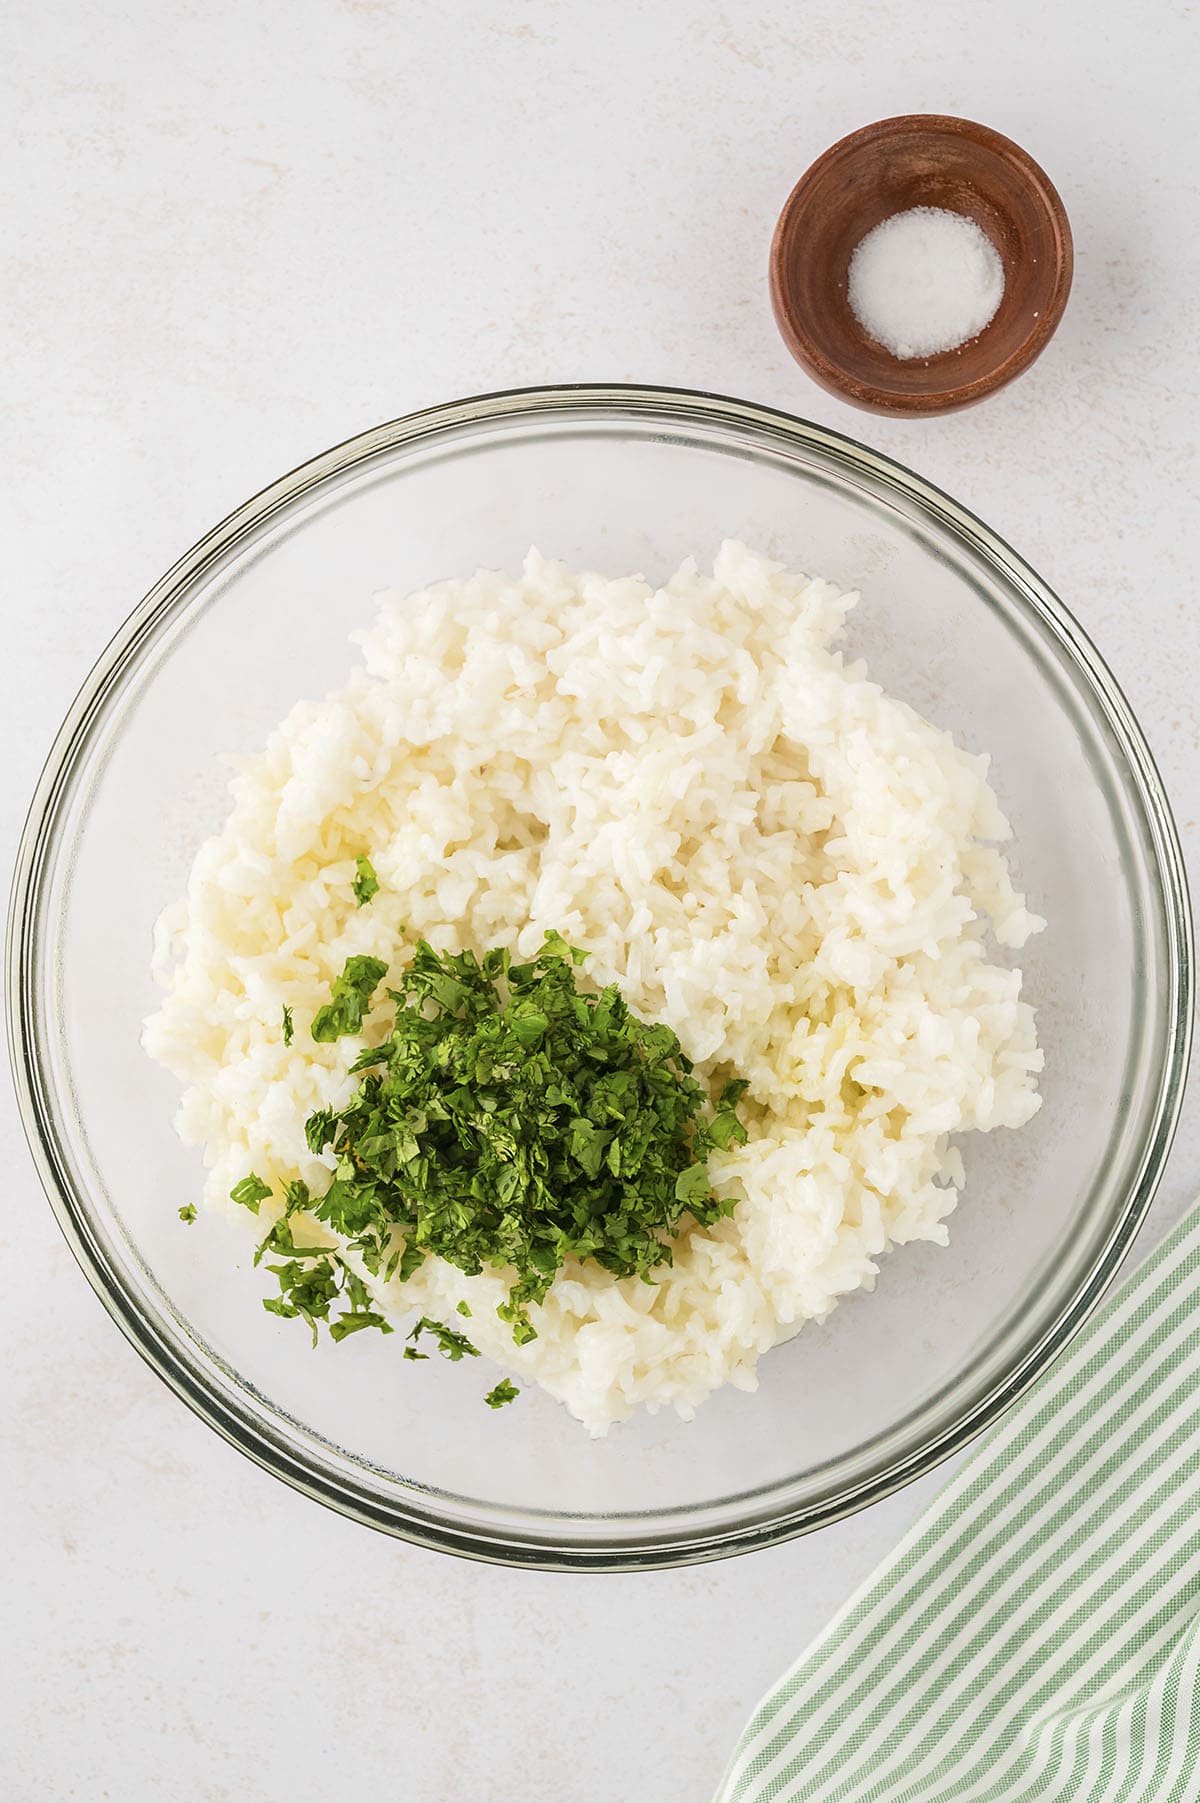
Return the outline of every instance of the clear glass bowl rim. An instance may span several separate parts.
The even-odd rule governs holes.
[[[73,1254],[110,1314],[143,1358],[190,1408],[239,1450],[304,1494],[372,1527],[425,1546],[480,1560],[539,1569],[615,1571],[696,1563],[771,1545],[842,1518],[927,1472],[989,1425],[1037,1378],[1083,1323],[1117,1270],[1150,1207],[1174,1136],[1187,1073],[1192,1029],[1193,935],[1183,858],[1172,814],[1155,763],[1125,697],[1087,635],[1050,589],[1012,549],[966,508],[892,459],[840,433],[775,409],[706,392],[633,384],[574,384],[504,390],[426,408],[358,434],[296,467],[230,514],[176,562],[128,617],[91,670],[56,736],[35,790],[18,853],[8,915],[6,993],[9,1047],[19,1110],[38,1174]],[[491,1530],[440,1514],[433,1494],[385,1498],[344,1467],[312,1458],[241,1406],[236,1392],[137,1307],[94,1227],[89,1200],[75,1186],[60,1147],[52,1100],[40,1066],[35,988],[42,934],[44,877],[75,778],[138,650],[172,613],[183,611],[191,586],[205,567],[311,489],[384,453],[468,428],[483,429],[518,417],[551,418],[575,414],[617,423],[655,417],[683,425],[738,428],[767,445],[809,448],[917,505],[933,523],[995,567],[1022,593],[1041,632],[1065,647],[1122,752],[1153,851],[1165,927],[1166,1030],[1142,1139],[1142,1155],[1091,1269],[1046,1332],[989,1391],[867,1482],[848,1485],[815,1509],[756,1511],[752,1521],[680,1530],[677,1510],[661,1535],[644,1519],[636,1532],[557,1542],[540,1522],[525,1532]]]

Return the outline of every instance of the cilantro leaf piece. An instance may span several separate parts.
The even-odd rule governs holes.
[[[190,1203],[179,1208],[178,1213],[179,1219],[186,1224],[192,1224],[197,1218],[197,1212],[195,1206]]]
[[[382,1315],[376,1312],[363,1310],[350,1312],[331,1322],[329,1328],[330,1336],[335,1342],[339,1342],[352,1333],[368,1327],[378,1327],[385,1335],[395,1331]]]
[[[689,1207],[694,1199],[700,1201],[710,1193],[706,1167],[695,1163],[679,1173],[674,1186],[674,1195],[676,1200]]]
[[[385,962],[369,956],[351,956],[346,961],[342,974],[334,980],[331,1001],[319,1010],[312,1022],[310,1030],[313,1041],[330,1042],[346,1034],[357,1033],[361,1028],[364,1016],[375,990],[388,968]]]
[[[353,890],[357,903],[360,908],[370,901],[380,887],[373,865],[365,855],[361,855],[356,858],[356,875],[353,885]]]
[[[282,1024],[283,1042],[286,1048],[292,1044],[294,1036],[293,1010],[288,1005],[284,1004],[282,1010]]]
[[[747,1140],[747,1130],[736,1114],[736,1106],[748,1087],[747,1081],[735,1078],[726,1084],[707,1129],[708,1136],[713,1145],[721,1149],[726,1149],[732,1144],[745,1144]]]
[[[476,1357],[480,1356],[478,1349],[462,1334],[428,1317],[421,1317],[408,1335],[409,1341],[417,1343],[423,1333],[428,1332],[434,1336],[440,1352],[452,1362],[458,1362],[465,1356]]]
[[[424,1262],[426,1254],[423,1248],[410,1242],[405,1247],[400,1258],[398,1270],[399,1279],[402,1283],[407,1281]]]
[[[456,1306],[456,1312],[467,1318],[471,1317],[472,1312],[465,1300],[460,1300]]]
[[[542,958],[549,956],[566,959],[577,965],[581,965],[586,959],[588,955],[586,951],[569,945],[562,935],[554,929],[545,932]]]
[[[270,1186],[252,1172],[233,1186],[229,1193],[231,1199],[257,1213],[261,1201],[270,1197],[272,1193]]]
[[[330,1256],[331,1247],[316,1245],[297,1245],[290,1224],[290,1215],[285,1213],[273,1225],[257,1249],[254,1262],[257,1266],[265,1254],[269,1253],[286,1256],[290,1259],[319,1258]],[[305,1190],[305,1185],[289,1186],[289,1190]]]
[[[504,1378],[494,1388],[485,1395],[484,1399],[489,1408],[495,1410],[513,1401],[519,1396],[520,1390],[509,1379]]]
[[[510,1302],[499,1305],[496,1311],[499,1318],[511,1324],[513,1341],[519,1345],[526,1344],[538,1337],[526,1310],[520,1303],[511,1299],[517,1292],[510,1292]],[[518,1285],[517,1289],[523,1289],[526,1285]]]
[[[309,1265],[292,1259],[281,1265],[267,1267],[279,1281],[280,1293],[278,1297],[264,1299],[263,1305],[266,1310],[286,1318],[302,1317],[311,1329],[313,1347],[318,1344],[318,1321],[328,1321],[331,1307],[338,1294],[338,1266],[340,1262],[334,1254]]]
[[[305,1125],[306,1142],[310,1151],[318,1155],[334,1138],[338,1117],[333,1109],[324,1109],[316,1111],[307,1118]]]

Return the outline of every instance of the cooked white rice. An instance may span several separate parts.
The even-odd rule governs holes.
[[[586,979],[617,985],[639,1016],[669,1023],[701,1073],[747,1077],[751,1141],[709,1160],[715,1186],[738,1201],[733,1217],[683,1237],[654,1287],[588,1266],[566,1266],[533,1316],[539,1337],[519,1349],[494,1311],[508,1289],[503,1272],[469,1277],[434,1257],[405,1285],[376,1286],[385,1308],[446,1318],[466,1299],[473,1341],[519,1380],[536,1380],[592,1430],[668,1403],[686,1417],[722,1382],[752,1390],[759,1356],[873,1278],[888,1244],[944,1240],[964,1169],[951,1134],[1020,1126],[1034,1114],[1040,1055],[1019,972],[989,961],[983,935],[1016,948],[1041,924],[1014,891],[997,844],[1010,836],[979,757],[967,754],[834,649],[854,597],[725,542],[708,577],[690,561],[659,591],[640,579],[578,574],[531,551],[517,580],[489,572],[383,601],[346,686],[320,702],[300,702],[233,781],[230,819],[197,855],[186,896],[160,923],[156,963],[167,997],[146,1027],[145,1046],[186,1084],[177,1128],[206,1154],[206,1201],[263,1230],[226,1195],[252,1169],[277,1186],[298,1176],[321,1190],[332,1160],[307,1153],[305,1116],[349,1097],[348,1066],[388,1013],[368,1017],[363,1037],[313,1045],[306,1028],[350,953],[373,953],[402,968],[418,935],[440,950],[506,945],[529,957],[552,927],[589,951]],[[358,853],[372,858],[381,890],[360,910],[351,890]],[[290,1050],[280,1035],[284,1003],[297,1021]]]

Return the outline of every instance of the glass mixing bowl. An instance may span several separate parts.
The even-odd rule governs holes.
[[[130,618],[87,681],[55,744],[22,843],[10,925],[9,1016],[20,1102],[39,1172],[79,1262],[126,1335],[189,1405],[244,1452],[310,1495],[378,1528],[457,1553],[539,1567],[612,1569],[686,1562],[747,1550],[828,1522],[922,1473],[999,1413],[1073,1334],[1119,1263],[1148,1207],[1171,1139],[1187,1059],[1190,925],[1179,848],[1159,779],[1122,695],[1077,624],[1021,559],[953,501],[867,448],[775,412],[711,396],[636,388],[584,387],[511,393],[448,405],[378,428],[308,463],[232,515],[174,567]],[[875,1294],[858,1293],[763,1361],[757,1393],[719,1392],[688,1425],[669,1414],[639,1418],[596,1441],[539,1391],[493,1414],[469,1365],[403,1363],[392,1340],[365,1334],[311,1353],[302,1329],[264,1313],[250,1239],[216,1216],[183,1228],[176,1209],[199,1194],[200,1159],[174,1136],[175,1083],[139,1050],[140,1023],[157,999],[149,968],[151,925],[226,810],[224,754],[250,752],[299,696],[325,693],[354,659],[346,635],[371,614],[371,592],[518,562],[531,542],[574,565],[664,578],[686,554],[708,559],[726,534],[863,592],[849,638],[885,686],[993,761],[994,783],[1015,827],[1015,876],[1050,925],[1021,955],[1046,1054],[1042,1111],[1027,1130],[973,1138],[948,1250],[918,1244],[887,1255]]]

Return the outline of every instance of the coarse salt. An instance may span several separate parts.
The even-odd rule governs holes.
[[[853,251],[848,270],[848,300],[862,329],[899,359],[918,359],[955,349],[984,329],[994,317],[1004,291],[1004,269],[998,251],[974,220],[943,208],[917,207],[890,216],[868,233]]]

